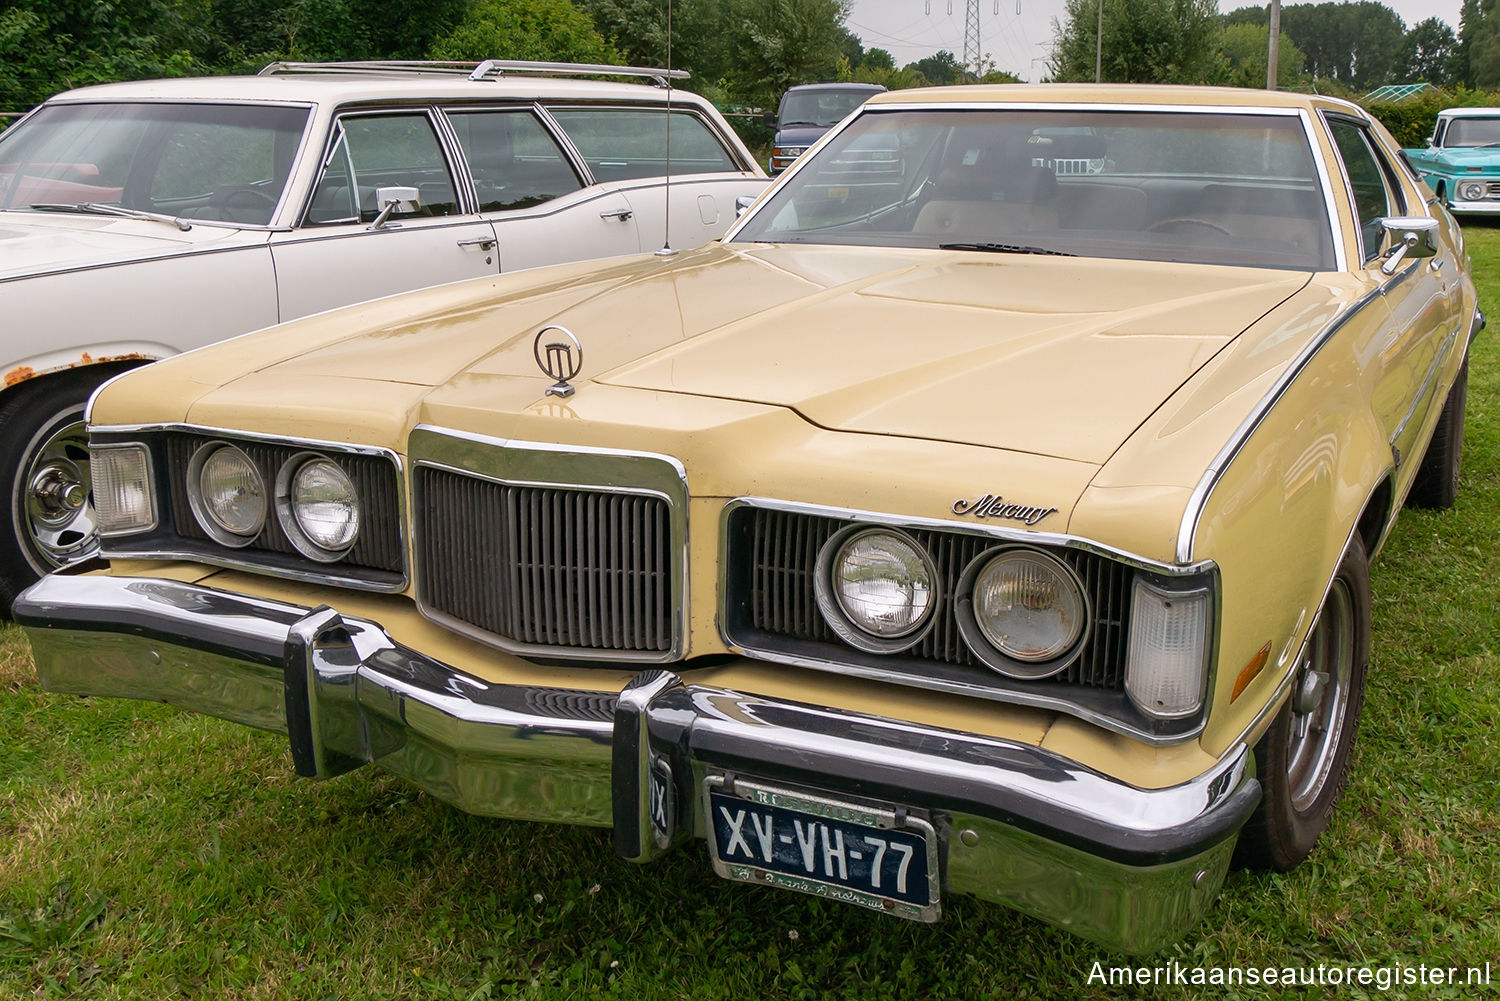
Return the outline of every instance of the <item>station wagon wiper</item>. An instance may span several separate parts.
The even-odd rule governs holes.
[[[1054,256],[1078,256],[1072,253],[1035,246],[1019,245],[985,242],[955,242],[939,244],[939,249],[964,250],[1004,253],[1049,255]]]
[[[79,203],[34,203],[29,206],[32,210],[44,211],[77,212],[121,217],[170,223],[183,232],[191,230],[193,224],[183,219],[167,215],[95,202],[83,202]]]

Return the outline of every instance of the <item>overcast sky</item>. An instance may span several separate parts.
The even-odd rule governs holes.
[[[893,53],[898,67],[925,57],[944,48],[963,58],[965,0],[853,0],[847,26],[869,48],[883,48]],[[1025,80],[1040,80],[1045,73],[1053,35],[1052,20],[1062,18],[1065,0],[979,0],[982,50],[992,58],[999,69],[1010,71]],[[1382,0],[1405,20],[1407,27],[1433,15],[1443,19],[1457,32],[1461,0]],[[1247,5],[1254,0],[1220,0],[1220,9],[1226,12]]]

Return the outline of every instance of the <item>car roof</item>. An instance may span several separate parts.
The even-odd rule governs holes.
[[[885,92],[871,98],[866,107],[893,104],[1031,103],[1048,104],[1156,105],[1178,107],[1292,108],[1309,110],[1322,109],[1346,111],[1368,119],[1369,115],[1355,104],[1326,96],[1243,88],[1174,86],[1131,84],[1046,84],[1004,84],[937,87]]]
[[[887,90],[883,85],[867,83],[841,82],[818,83],[797,85],[788,89],[788,92],[797,91],[869,91],[873,93],[878,93]]]
[[[106,101],[287,102],[339,105],[363,101],[422,102],[433,100],[519,101],[548,100],[620,101],[666,103],[669,90],[651,85],[518,74],[472,81],[461,75],[377,73],[344,73],[300,73],[281,75],[192,77],[114,83],[74,89],[52,97],[49,103]],[[700,96],[674,87],[670,98],[675,103],[707,104]]]
[[[1445,109],[1438,113],[1442,117],[1500,117],[1500,107],[1461,107]]]

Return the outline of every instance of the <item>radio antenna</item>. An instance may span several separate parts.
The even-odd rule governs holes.
[[[672,82],[672,0],[667,0],[667,37],[666,82],[667,90],[666,113],[665,151],[666,159],[664,229],[664,243],[662,248],[655,252],[657,256],[666,257],[674,256],[678,253],[670,244],[671,155],[670,148],[671,144]]]

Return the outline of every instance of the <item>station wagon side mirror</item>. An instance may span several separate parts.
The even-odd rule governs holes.
[[[402,186],[376,187],[375,200],[380,212],[367,228],[371,230],[377,230],[385,228],[389,216],[394,212],[408,213],[417,211],[420,206],[420,193],[416,187]]]
[[[742,216],[747,209],[755,202],[757,196],[742,195],[737,197],[735,203],[736,217]]]
[[[1437,233],[1438,219],[1423,216],[1399,217],[1385,217],[1380,220],[1382,227],[1392,238],[1392,245],[1385,255],[1385,262],[1380,269],[1384,275],[1392,275],[1404,260],[1434,257],[1438,248]]]

